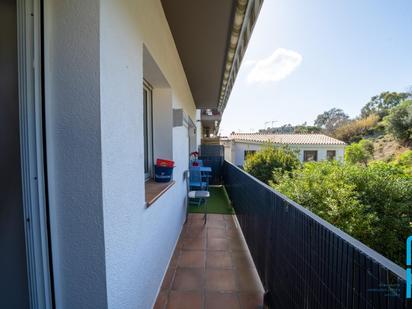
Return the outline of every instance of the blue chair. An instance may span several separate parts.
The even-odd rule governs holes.
[[[207,192],[208,186],[208,182],[206,177],[206,180],[200,169],[200,167],[196,166],[198,167],[192,167],[190,168],[189,185],[189,189],[192,190],[206,190]]]

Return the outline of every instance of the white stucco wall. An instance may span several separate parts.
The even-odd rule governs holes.
[[[57,1],[45,0],[45,92],[47,163],[52,252],[56,304],[57,308],[83,308],[86,304],[91,308],[107,308],[106,285],[106,273],[103,210],[101,120],[100,107],[100,79],[99,0],[81,1]]]
[[[290,148],[298,151],[300,161],[303,162],[304,154],[304,150],[314,150],[318,152],[318,161],[325,160],[326,156],[327,150],[336,150],[336,159],[342,161],[344,157],[344,153],[345,145],[290,145]],[[238,166],[242,166],[244,162],[244,150],[253,150],[258,151],[265,147],[264,145],[257,143],[237,142],[233,142],[230,144],[228,143],[230,149],[232,160],[231,162]],[[229,152],[229,148],[227,151]]]
[[[152,205],[146,209],[144,193],[143,138],[143,44],[147,48],[170,86],[173,108],[182,108],[195,120],[195,105],[171,34],[159,0],[89,1],[45,1],[46,64],[46,116],[53,259],[57,308],[151,308],[155,299],[181,229],[185,214],[185,185],[183,174],[188,165],[188,135],[186,127],[175,127],[168,132],[172,140],[156,146],[158,154],[172,153],[176,166],[174,173],[176,184]],[[165,93],[157,92],[164,99]]]

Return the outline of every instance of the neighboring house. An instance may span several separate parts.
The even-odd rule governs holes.
[[[97,0],[7,0],[0,3],[1,50],[0,69],[0,112],[2,192],[0,196],[0,308],[151,308],[155,301],[186,217],[186,171],[189,166],[189,154],[197,148],[203,132],[215,135],[220,118],[196,126],[196,113],[199,118],[203,110],[216,110],[219,116],[224,110],[263,0],[206,1],[144,0],[101,1]],[[174,180],[166,187],[153,181],[153,164],[158,157],[175,161]]]
[[[296,151],[301,162],[328,160],[334,159],[342,161],[344,156],[344,150],[346,145],[344,142],[322,134],[269,134],[247,133],[235,133],[224,139],[220,142],[225,146],[225,159],[233,163],[238,166],[242,166],[246,157],[250,154],[260,150],[267,145],[280,146],[287,146]]]

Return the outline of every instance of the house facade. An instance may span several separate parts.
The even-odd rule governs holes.
[[[345,148],[346,144],[342,141],[330,137],[322,134],[270,134],[236,133],[231,135],[226,139],[222,139],[221,143],[225,146],[225,159],[230,162],[238,166],[243,166],[244,161],[249,154],[256,152],[269,145],[278,146],[287,146],[296,151],[300,161],[303,162],[312,161],[331,160],[333,159],[343,161]]]
[[[0,308],[152,308],[186,217],[186,172],[189,166],[189,153],[197,149],[203,131],[216,132],[220,119],[207,123],[196,124],[196,114],[206,109],[224,110],[227,101],[262,2],[258,0],[214,1],[127,0],[123,1],[91,1],[7,0],[0,3],[2,37],[1,67],[2,111],[1,133],[9,138],[1,138],[1,149],[8,149],[1,159],[2,169],[9,177],[2,186],[1,202],[0,273]],[[175,161],[173,181],[165,188],[153,181],[153,165],[157,158]]]

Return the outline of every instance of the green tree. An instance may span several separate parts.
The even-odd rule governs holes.
[[[294,169],[300,166],[300,162],[297,155],[294,151],[287,147],[275,147],[268,145],[265,148],[259,151],[254,154],[247,157],[244,163],[244,167],[245,171],[246,171],[265,183],[269,183],[269,181],[277,181],[275,178],[279,175],[281,175],[286,172],[290,172]]]
[[[354,143],[346,147],[345,152],[345,161],[352,164],[361,163],[365,165],[373,158],[374,147],[372,142],[368,140],[363,139],[357,143]]]
[[[281,177],[277,184],[271,184],[279,191],[334,225],[350,234],[354,237],[400,265],[404,265],[405,240],[412,232],[412,176],[406,173],[405,170],[390,163],[381,162],[372,162],[368,166],[353,164],[342,164],[337,162],[323,161],[307,163],[303,167]]]
[[[316,126],[309,126],[304,123],[305,124],[295,126],[294,129],[293,133],[296,134],[305,134],[320,133],[322,129]]]
[[[349,117],[342,109],[334,108],[333,108],[329,110],[317,116],[317,117],[314,123],[317,127],[324,129],[329,132],[332,132],[337,128],[348,121]]]
[[[361,117],[364,118],[372,114],[377,114],[382,118],[387,115],[390,109],[400,104],[404,100],[411,96],[411,92],[402,92],[400,93],[387,91],[372,97],[370,101],[362,108],[361,113]]]
[[[403,102],[399,105],[395,107],[391,110],[389,116],[385,117],[385,121],[387,124],[387,129],[389,133],[390,133],[397,139],[403,143],[407,143],[412,142],[412,100],[408,100]]]

